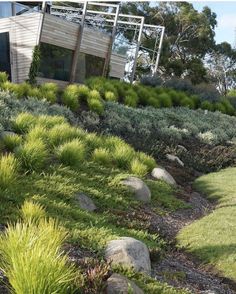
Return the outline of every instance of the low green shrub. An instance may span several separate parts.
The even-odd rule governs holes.
[[[48,115],[39,115],[37,118],[37,125],[39,125],[46,128],[47,129],[49,129],[57,125],[63,124],[67,124],[67,121],[65,117],[57,115],[52,116]]]
[[[28,92],[28,97],[31,97],[39,99],[39,100],[42,99],[42,93],[40,89],[36,87],[32,88],[30,88]]]
[[[36,125],[36,126],[29,130],[29,131],[25,136],[26,140],[29,141],[33,141],[38,139],[42,140],[45,144],[48,142],[48,131],[45,127],[40,125]]]
[[[172,105],[171,97],[166,93],[165,93],[158,95],[158,99],[160,103],[161,106],[164,107],[171,107]]]
[[[193,100],[190,98],[186,96],[185,98],[181,99],[180,104],[180,106],[188,107],[192,109],[194,109],[195,105]]]
[[[118,167],[123,169],[127,169],[134,155],[134,151],[132,147],[122,141],[121,144],[117,144],[112,152],[112,155],[117,166]]]
[[[48,293],[72,293],[72,283],[75,278],[74,269],[73,267],[68,265],[68,260],[67,256],[63,255],[61,247],[66,237],[65,231],[57,225],[55,221],[42,219],[37,224],[30,222],[23,223],[19,222],[14,225],[10,225],[0,237],[1,267],[9,281],[11,290],[15,293],[23,294],[24,293],[32,293],[39,294],[47,292]]]
[[[55,92],[53,91],[44,91],[46,92],[42,92],[42,97],[48,101],[48,102],[52,104],[56,103],[57,99],[57,96]]]
[[[90,91],[88,87],[84,85],[80,85],[79,87],[78,85],[78,91],[77,89],[78,96],[80,101],[85,101],[83,102],[87,101],[89,95],[89,91]]]
[[[124,100],[124,104],[131,107],[135,107],[133,108],[137,107],[138,103],[138,96],[133,89],[129,89],[128,91],[127,89]]]
[[[208,101],[205,101],[201,102],[201,108],[206,110],[213,111],[214,107],[212,103]]]
[[[42,92],[43,93],[48,92],[52,92],[56,94],[58,91],[58,86],[57,84],[52,82],[47,82],[49,83],[45,83],[41,85],[40,84],[40,88]]]
[[[134,158],[130,163],[130,172],[136,175],[141,176],[145,176],[148,172],[148,167],[138,159],[136,158]]]
[[[7,188],[11,186],[15,181],[17,177],[17,173],[18,163],[16,159],[13,154],[9,154],[7,155],[3,155],[0,159],[0,187],[5,188]]]
[[[79,106],[79,104],[78,97],[79,99],[78,86],[76,85],[68,85],[64,90],[62,96],[62,103],[68,107],[73,111],[74,111],[78,110]]]
[[[88,104],[88,106],[90,110],[95,112],[100,115],[101,114],[103,113],[104,109],[103,103],[102,101],[95,98],[89,98],[87,102]]]
[[[24,222],[33,223],[39,223],[40,220],[46,217],[46,213],[42,205],[39,204],[31,201],[29,200],[25,200],[20,210],[21,215]]]
[[[22,142],[22,137],[20,135],[14,134],[8,134],[3,136],[2,141],[4,145],[4,146],[8,151],[13,152],[15,148],[19,146]]]
[[[148,170],[148,171],[152,171],[157,165],[155,159],[149,155],[148,155],[143,152],[138,152],[137,157],[138,155],[138,160],[146,166],[147,166]]]
[[[88,97],[88,100],[93,100],[91,99],[96,100],[101,100],[101,96],[99,92],[100,91],[94,90],[90,90]]]
[[[81,132],[77,129],[73,127],[72,128],[69,124],[63,123],[62,124],[58,124],[51,128],[48,132],[48,138],[50,145],[54,146],[58,146],[58,145],[66,142],[81,136]]]
[[[85,156],[85,148],[83,143],[78,139],[74,139],[74,140],[65,143],[57,147],[56,154],[60,161],[62,163],[69,166],[75,167],[79,165],[84,160]]]
[[[94,161],[104,166],[107,166],[111,164],[111,158],[112,158],[111,154],[108,149],[104,148],[96,148],[93,153],[92,156],[93,161]]]
[[[29,94],[30,89],[31,91],[31,85],[25,82],[24,83],[18,84],[12,84],[12,86],[11,91],[15,94],[18,99],[21,99],[28,96]]]
[[[33,115],[29,113],[25,112],[26,113],[20,113],[13,121],[12,126],[14,130],[18,133],[22,134],[28,132],[30,128],[32,128],[36,123],[36,117]]]
[[[107,101],[111,101],[116,102],[117,100],[117,98],[115,94],[111,91],[106,91],[104,95],[105,100]]]
[[[155,97],[151,96],[148,100],[148,105],[149,105],[155,108],[160,108],[161,104],[160,106],[160,101]]]
[[[8,79],[8,74],[5,72],[0,72],[0,84],[5,83]]]
[[[16,150],[16,156],[19,160],[23,168],[27,171],[39,171],[43,168],[44,168],[49,155],[46,146],[42,140],[38,138],[37,140],[26,141],[25,143]]]

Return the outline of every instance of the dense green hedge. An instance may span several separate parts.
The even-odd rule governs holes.
[[[220,98],[216,91],[209,86],[206,91],[206,86],[196,86],[192,92],[192,94],[185,90],[184,86],[178,88],[178,82],[176,85],[176,89],[173,89],[174,80],[167,82],[165,86],[160,86],[156,87],[150,86],[146,86],[142,84],[137,84],[131,85],[127,83],[114,80],[109,80],[98,77],[87,79],[87,84],[90,89],[96,89],[104,100],[109,101],[116,101],[131,107],[144,106],[151,106],[155,108],[184,106],[193,109],[202,109],[212,111],[219,111],[226,114],[233,115],[236,113],[236,108],[231,104],[231,100],[227,98]],[[113,93],[113,99],[107,99],[107,92]],[[180,83],[184,83],[184,79],[183,81]]]

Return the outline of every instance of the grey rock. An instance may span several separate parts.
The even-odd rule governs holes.
[[[79,193],[75,195],[75,199],[78,203],[81,209],[92,212],[93,211],[97,209],[97,208],[92,199],[85,194],[83,193]]]
[[[150,258],[149,251],[146,245],[142,242],[136,239],[129,237],[122,237],[121,239],[115,240],[110,241],[107,246],[105,252],[105,256],[108,261],[111,261],[112,264],[120,264],[125,266],[132,267],[139,272],[144,272],[150,275],[151,271],[151,263]]]
[[[153,178],[157,179],[158,180],[162,180],[171,185],[176,185],[176,182],[174,178],[163,168],[154,168],[151,174]]]
[[[151,198],[151,194],[150,190],[146,184],[140,179],[135,177],[129,177],[122,181],[122,185],[123,184],[129,187],[134,193],[136,199],[143,202],[150,202]]]
[[[167,154],[166,157],[167,159],[173,162],[177,162],[179,165],[183,167],[184,165],[184,164],[177,156],[169,154]]]
[[[143,290],[142,290],[133,282],[128,279],[124,276],[119,274],[114,273],[107,281],[107,288],[106,293],[109,294],[127,294],[131,292],[131,293],[136,294],[144,294]]]

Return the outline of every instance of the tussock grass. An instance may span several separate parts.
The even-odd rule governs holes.
[[[76,138],[82,136],[83,134],[79,129],[72,127],[68,124],[64,123],[65,124],[60,124],[56,125],[48,131],[48,136],[50,144],[54,146],[58,146],[58,145]]]
[[[148,170],[150,171],[157,166],[156,162],[154,158],[148,155],[143,152],[138,152],[137,155],[138,160],[142,163],[147,166]]]
[[[45,165],[46,161],[48,158],[48,152],[46,146],[42,140],[40,139],[35,139],[37,140],[33,140],[27,141],[21,146],[16,150],[16,156],[19,160],[23,168],[27,171],[40,171]]]
[[[17,173],[18,163],[16,159],[13,154],[7,154],[9,155],[5,155],[0,158],[0,187],[4,188],[8,188],[9,187],[16,181]]]
[[[63,104],[70,108],[72,111],[76,111],[79,107],[79,103],[78,98],[79,95],[78,90],[78,86],[76,85],[70,85],[65,88],[65,89],[62,96],[62,100]]]
[[[34,126],[35,126],[37,118],[33,115],[29,113],[25,112],[23,113],[21,113],[14,119],[13,124],[13,129],[18,133],[23,134],[21,133],[26,133],[31,128]]]
[[[127,169],[130,163],[130,162],[135,154],[134,150],[129,145],[124,143],[125,142],[121,142],[121,144],[117,144],[114,149],[112,154],[115,162],[118,168]]]
[[[102,114],[104,110],[104,106],[101,100],[100,100],[93,98],[89,98],[87,102],[88,104],[88,106],[90,110],[95,112],[99,114]],[[93,91],[95,91],[94,89]]]
[[[92,155],[92,159],[96,162],[104,166],[106,166],[110,165],[112,160],[112,156],[109,151],[108,149],[104,148],[96,148],[93,153]]]
[[[37,224],[30,222],[23,223],[19,222],[14,225],[9,225],[7,229],[0,237],[1,267],[8,279],[13,292],[18,294],[33,293],[37,294],[48,293],[71,293],[72,291],[71,285],[74,278],[74,272],[73,267],[68,265],[68,261],[66,256],[62,254],[61,247],[66,237],[66,233],[55,221],[42,219]]]
[[[46,213],[42,205],[39,204],[31,201],[29,200],[25,200],[20,210],[23,221],[27,223],[37,223],[42,219],[46,217]]]
[[[45,143],[47,143],[48,139],[48,132],[46,128],[40,125],[36,125],[36,126],[29,130],[29,131],[26,135],[26,137],[25,137],[27,141],[32,141],[40,139],[41,140]]]
[[[148,172],[148,167],[139,160],[140,159],[134,158],[130,163],[130,172],[136,175],[141,176],[145,176]]]
[[[20,135],[14,134],[6,134],[8,135],[4,135],[3,139],[2,137],[2,141],[4,145],[4,146],[7,150],[12,152],[12,151],[22,143],[22,137]]]
[[[78,166],[84,160],[85,154],[85,148],[83,143],[78,139],[74,139],[73,141],[67,142],[62,145],[60,145],[56,151],[56,153],[60,161],[64,164],[70,166]]]

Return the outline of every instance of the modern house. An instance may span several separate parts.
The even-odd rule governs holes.
[[[62,18],[57,15],[50,14],[50,6],[45,5],[45,2],[0,2],[0,71],[7,71],[12,82],[19,83],[25,81],[28,77],[30,67],[32,61],[33,51],[36,45],[40,45],[41,57],[41,64],[37,79],[39,83],[53,80],[63,87],[71,81],[80,83],[90,76],[100,76],[104,74],[104,67],[108,61],[109,77],[121,79],[124,75],[126,62],[126,56],[112,52],[112,42],[114,41],[111,34],[84,25],[84,9],[79,16],[81,21],[78,23]],[[73,73],[73,81],[71,79]]]

